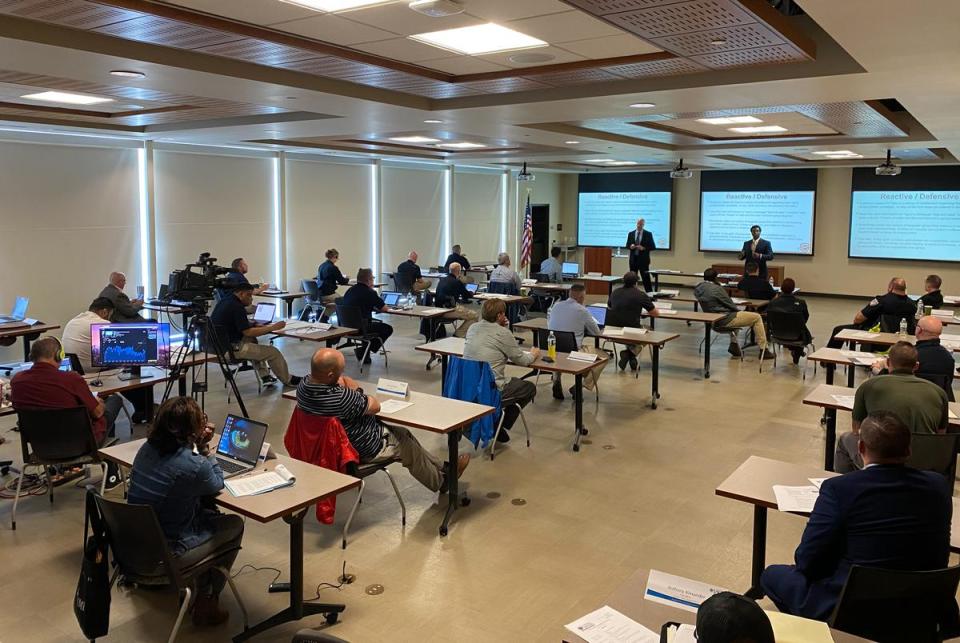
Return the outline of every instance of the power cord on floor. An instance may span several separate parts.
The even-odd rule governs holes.
[[[305,602],[317,601],[321,599],[320,591],[323,587],[339,590],[346,584],[353,582],[353,576],[348,577],[346,573],[346,561],[344,561],[340,578],[340,584],[324,583],[319,583],[317,586],[314,597],[305,600]]]
[[[255,572],[264,571],[272,571],[276,574],[269,584],[273,584],[280,576],[282,572],[279,569],[271,567],[258,567],[249,564],[245,564],[237,571],[231,575],[231,579],[234,579],[241,574],[244,570],[249,568]]]

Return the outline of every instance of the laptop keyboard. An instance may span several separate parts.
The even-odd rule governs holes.
[[[250,468],[246,465],[240,464],[235,462],[223,459],[218,457],[217,460],[223,472],[228,473],[235,473]]]

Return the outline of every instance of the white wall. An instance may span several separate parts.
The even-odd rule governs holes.
[[[453,192],[451,222],[451,244],[461,244],[463,252],[472,263],[496,260],[500,247],[500,220],[503,196],[503,174],[499,172],[480,172],[456,169],[453,175]],[[446,255],[450,249],[444,248],[442,254]]]

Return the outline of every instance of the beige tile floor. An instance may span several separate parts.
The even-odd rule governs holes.
[[[600,404],[587,397],[584,419],[591,432],[580,453],[571,452],[572,403],[552,400],[548,379],[542,377],[538,399],[526,412],[532,433],[531,449],[516,438],[493,463],[476,453],[463,479],[473,503],[456,514],[448,538],[436,534],[445,504],[394,465],[408,509],[408,526],[401,528],[399,507],[384,476],[371,478],[346,551],[339,548],[339,533],[347,512],[342,507],[333,526],[320,526],[311,515],[306,522],[305,584],[335,582],[344,562],[357,581],[339,590],[322,589],[322,600],[347,604],[347,610],[331,632],[350,641],[552,641],[561,625],[602,604],[603,598],[639,567],[656,568],[742,590],[748,586],[751,545],[751,507],[713,495],[715,486],[751,453],[814,465],[822,462],[823,436],[817,409],[799,404],[804,392],[824,378],[808,367],[806,383],[788,358],[759,375],[756,348],[742,362],[728,358],[723,338],[714,344],[711,380],[702,379],[697,348],[703,328],[670,321],[659,327],[683,334],[661,354],[661,408],[649,409],[649,356],[642,356],[640,381],[609,366],[600,383]],[[60,487],[52,507],[44,497],[25,498],[18,511],[18,531],[9,531],[10,500],[0,503],[0,642],[83,641],[71,610],[81,548],[82,491]],[[169,593],[115,591],[109,641],[164,641],[175,615],[175,599]],[[411,350],[418,341],[415,322],[395,317],[388,376],[408,381],[418,390],[439,393],[439,368],[425,372],[423,354]],[[237,565],[276,566],[286,580],[288,532],[284,523],[259,524],[249,520]],[[251,414],[270,423],[270,440],[279,445],[292,407],[275,388],[258,395],[251,375],[239,379]],[[254,623],[284,607],[288,595],[266,593],[273,572],[244,570],[237,580]],[[799,517],[772,513],[769,522],[768,562],[789,562],[805,522]],[[820,347],[834,324],[847,322],[860,304],[856,301],[810,297],[811,328]],[[187,622],[180,633],[182,641],[226,641],[240,629],[239,610],[227,591],[222,602],[233,612],[228,626],[200,631]],[[296,374],[306,371],[313,344],[278,341]],[[263,633],[257,641],[289,641],[297,629],[322,625],[320,616]],[[207,411],[217,422],[230,410],[218,381],[208,398]],[[0,447],[0,458],[19,458],[19,440],[8,417],[0,425],[9,441]],[[427,434],[417,436],[436,453],[444,453],[444,439]],[[365,382],[386,374],[378,358]],[[386,588],[382,595],[367,595],[364,588],[377,582]],[[350,356],[347,373],[357,377],[356,361]],[[849,426],[849,417],[841,414],[839,431]]]

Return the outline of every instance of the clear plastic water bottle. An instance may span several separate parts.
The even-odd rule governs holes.
[[[317,318],[315,309],[311,306],[309,312],[308,319],[311,324],[315,323]]]
[[[917,307],[915,315],[915,318],[919,320],[920,318],[924,316],[924,305],[922,300],[918,299],[917,303]]]
[[[556,338],[554,332],[550,331],[548,336],[547,347],[547,353],[549,358],[556,361],[556,355],[557,351],[556,346]]]
[[[901,318],[899,326],[899,336],[904,339],[907,335],[908,324],[906,318]]]

